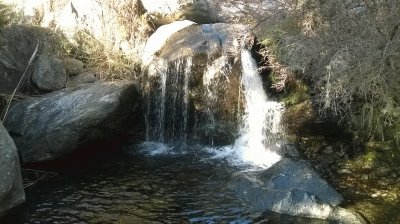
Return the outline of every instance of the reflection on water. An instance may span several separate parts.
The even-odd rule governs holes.
[[[217,223],[243,224],[250,223],[329,223],[322,220],[315,220],[304,218],[298,218],[274,213],[262,214],[255,214],[232,192],[226,187],[233,172],[233,168],[229,168],[221,161],[204,159],[205,157],[190,153],[177,155],[159,156],[147,156],[142,153],[123,153],[123,155],[113,158],[109,158],[108,162],[94,166],[90,169],[72,169],[77,171],[60,172],[58,176],[39,183],[27,192],[28,199],[23,207],[0,223],[100,223],[120,223]],[[75,164],[70,164],[71,168],[77,168]]]
[[[13,222],[20,223],[175,223],[179,222],[186,223],[250,223],[252,218],[246,210],[246,206],[236,199],[233,193],[224,188],[225,181],[228,176],[223,168],[201,161],[195,156],[162,158],[158,157],[149,158],[138,155],[130,155],[129,157],[105,164],[96,170],[92,170],[85,173],[61,174],[57,177],[38,185],[30,192],[29,201],[18,215],[14,215]]]

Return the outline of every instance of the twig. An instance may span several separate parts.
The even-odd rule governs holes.
[[[32,63],[38,51],[39,45],[39,41],[38,39],[36,47],[26,67],[24,72],[21,77],[18,83],[11,96],[7,105],[5,113],[3,117],[2,122],[4,122],[6,118],[9,108],[16,92],[19,88],[20,85],[26,74],[28,70],[28,69]]]

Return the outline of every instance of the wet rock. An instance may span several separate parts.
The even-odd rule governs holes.
[[[193,21],[197,23],[213,23],[217,22],[217,14],[214,7],[213,3],[209,0],[159,0],[156,5],[153,0],[141,0],[144,7],[150,17],[152,22],[157,25],[162,25],[176,21],[185,19]]]
[[[89,141],[109,136],[117,135],[123,132],[133,124],[131,122],[134,117],[134,112],[138,105],[138,100],[139,96],[137,86],[131,82],[111,82],[109,83],[98,83],[82,85],[75,88],[69,88],[38,97],[28,99],[18,102],[12,104],[4,124],[8,129],[16,144],[24,162],[36,162],[54,159],[63,156],[72,152],[80,145]]]
[[[245,176],[240,175],[233,181],[228,186],[238,193],[244,200],[248,202],[254,211],[261,212],[267,210],[294,215],[326,219],[333,210],[333,207],[338,205],[343,199],[341,195],[334,190],[327,182],[320,178],[316,172],[311,169],[307,162],[303,161],[295,161],[285,158],[278,162],[268,169],[264,171],[255,173],[250,173]]]
[[[9,135],[7,131],[4,127],[0,121],[0,217],[4,215],[8,211],[13,208],[19,205],[25,201],[25,195],[23,186],[22,181],[17,149],[12,139]]]
[[[272,211],[295,216],[325,219],[340,223],[366,223],[364,219],[359,215],[352,211],[344,209],[338,206],[343,200],[343,197],[332,188],[326,181],[319,177],[317,173],[311,169],[309,164],[305,161],[301,160],[293,160],[284,158],[265,171],[252,171],[238,174],[227,186],[236,192],[250,207],[252,211],[259,212]]]
[[[76,76],[82,73],[83,73],[84,69],[84,63],[81,61],[77,59],[71,58],[66,58],[65,60],[64,58],[64,63],[68,76]]]
[[[57,58],[53,55],[47,54],[42,54],[39,58],[37,62],[32,76],[32,80],[41,90],[50,91],[56,91],[66,87],[67,77],[63,61]]]
[[[214,145],[223,145],[232,144],[238,132],[238,113],[242,112],[243,101],[240,97],[242,68],[240,60],[241,46],[242,42],[250,46],[255,40],[254,35],[244,25],[216,24],[194,24],[189,21],[182,21],[160,27],[150,38],[146,46],[144,61],[148,62],[145,71],[146,77],[143,84],[148,110],[147,114],[149,127],[155,127],[148,132],[156,139],[164,133],[163,138],[170,139],[171,137],[177,139],[187,137],[198,142]],[[160,32],[158,31],[171,28],[173,32]],[[188,133],[183,136],[177,136],[177,133]],[[162,41],[153,46],[157,39]],[[160,118],[164,120],[160,126]],[[161,102],[164,107],[159,107]]]

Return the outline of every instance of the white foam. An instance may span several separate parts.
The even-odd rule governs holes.
[[[248,164],[259,167],[268,168],[281,159],[279,155],[271,149],[278,148],[279,144],[274,141],[273,137],[280,132],[279,126],[282,108],[282,105],[276,102],[269,101],[262,85],[262,81],[257,69],[257,65],[255,61],[252,57],[250,51],[243,49],[241,53],[242,73],[242,82],[244,89],[244,96],[246,101],[245,112],[239,138],[235,142],[233,146],[228,146],[217,148],[211,148],[205,149],[210,153],[214,154],[213,158],[223,158],[228,160],[234,165],[243,165]]]
[[[174,147],[170,146],[169,146],[166,144],[158,142],[147,141],[142,143],[139,146],[139,150],[140,152],[150,156],[163,155],[173,155],[177,153],[173,151]]]

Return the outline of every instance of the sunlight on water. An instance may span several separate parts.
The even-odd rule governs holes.
[[[262,81],[260,75],[258,74],[256,62],[252,57],[250,51],[246,50],[242,50],[241,55],[241,60],[243,73],[242,78],[242,84],[244,88],[244,96],[246,101],[245,112],[243,119],[240,136],[235,142],[233,146],[228,146],[217,148],[207,148],[208,152],[215,154],[215,158],[226,158],[234,164],[238,165],[246,163],[265,168],[269,167],[280,160],[280,156],[271,149],[279,148],[279,144],[274,141],[274,135],[280,132],[279,127],[282,105],[276,102],[269,101],[262,85]]]

